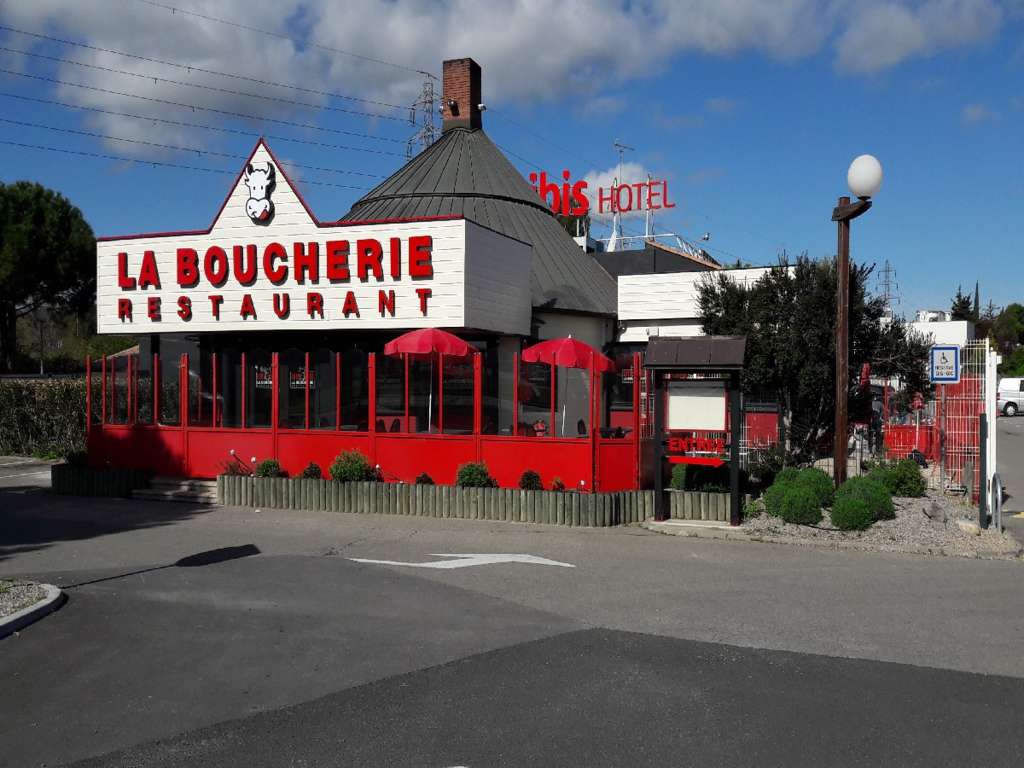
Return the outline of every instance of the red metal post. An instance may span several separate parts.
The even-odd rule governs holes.
[[[308,350],[305,354],[305,412],[305,420],[304,422],[306,430],[310,429],[310,356]]]
[[[443,434],[443,388],[444,378],[443,374],[444,366],[444,354],[439,352],[438,381],[438,432]]]
[[[590,430],[591,452],[591,491],[595,493],[598,489],[598,481],[600,468],[599,463],[599,452],[597,446],[598,422],[597,417],[599,397],[597,396],[601,379],[595,367],[590,370]]]
[[[152,399],[152,406],[153,410],[151,423],[156,426],[159,420],[160,384],[160,376],[159,357],[157,353],[152,353],[152,386],[153,390]]]
[[[517,350],[514,358],[513,377],[514,375],[513,386],[513,401],[512,408],[513,414],[511,435],[518,436],[519,397],[520,371],[520,351]]]
[[[180,355],[179,364],[179,420],[183,428],[189,425],[189,396],[188,354],[184,353]]]
[[[217,401],[218,391],[218,357],[216,352],[211,352],[212,380],[212,397],[211,426],[215,429],[218,425],[218,405]]]
[[[376,464],[376,362],[376,353],[368,353],[368,403],[369,419],[368,424],[370,452],[370,461]]]
[[[473,355],[474,398],[473,430],[475,435],[480,436],[482,427],[482,375],[481,354],[476,351]]]
[[[133,374],[134,368],[133,363],[134,355],[128,354],[126,362],[126,424],[134,422],[134,414],[133,407],[134,403],[133,392]]]
[[[635,447],[634,454],[635,468],[634,481],[636,490],[640,488],[642,473],[641,464],[642,456],[641,433],[641,386],[640,377],[642,373],[640,353],[634,353],[633,358],[633,410],[632,414],[633,428],[632,433]]]
[[[247,380],[247,362],[246,353],[242,350],[240,360],[241,375],[240,378],[241,393],[240,398],[240,425],[243,430],[246,426],[247,415],[246,414],[246,402],[247,392],[246,388]]]
[[[548,430],[548,434],[551,438],[555,436],[556,391],[556,385],[557,381],[556,374],[556,366],[552,361],[551,365],[550,388],[550,420]]]
[[[403,432],[408,433],[412,430],[409,429],[409,361],[407,353],[403,353],[404,375],[404,427]]]
[[[107,397],[106,393],[107,383],[107,376],[106,372],[107,368],[107,357],[103,356],[101,359],[101,424],[106,425],[107,407]]]
[[[272,442],[274,457],[276,458],[278,454],[279,409],[279,352],[272,352],[272,411],[271,416],[272,438]]]
[[[91,369],[91,357],[87,355],[85,359],[86,371],[86,432],[89,433],[92,422],[92,414],[91,410],[92,400],[92,393],[91,388],[92,384]]]
[[[335,375],[336,381],[335,414],[336,418],[335,425],[335,429],[340,431],[342,426],[341,417],[341,357],[340,352],[335,352]]]

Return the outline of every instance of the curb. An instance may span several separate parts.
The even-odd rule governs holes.
[[[3,638],[20,630],[59,608],[67,598],[65,593],[58,587],[48,584],[39,584],[47,593],[46,597],[42,600],[10,615],[0,620],[0,638]]]
[[[648,521],[640,524],[642,528],[664,535],[695,538],[725,540],[780,545],[785,545],[835,551],[850,551],[889,554],[906,554],[924,556],[951,557],[984,560],[1020,561],[1024,555],[1024,548],[1019,547],[1016,552],[976,554],[966,554],[942,548],[936,548],[925,546],[909,546],[897,549],[884,549],[853,541],[823,541],[802,538],[781,536],[767,536],[742,532],[742,528],[730,530],[701,526],[677,526],[667,527],[655,522]]]

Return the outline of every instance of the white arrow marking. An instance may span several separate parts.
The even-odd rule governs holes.
[[[437,569],[452,569],[504,563],[519,563],[574,568],[575,565],[540,557],[524,554],[449,554],[429,553],[432,557],[455,558],[441,561],[418,563],[371,559],[347,558],[353,562]]]

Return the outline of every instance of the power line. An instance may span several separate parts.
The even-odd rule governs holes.
[[[228,73],[178,62],[135,54],[72,40],[60,38],[7,26],[0,24],[0,29],[11,32],[57,43],[115,55],[142,61],[185,70],[190,73],[195,72],[240,80],[255,84],[295,90],[313,95],[352,101],[396,109],[406,109],[406,105],[400,105],[329,91],[322,90],[291,84],[272,81],[234,73]]]
[[[7,118],[0,117],[0,122],[25,127],[42,129],[59,132],[153,147],[157,148],[203,155],[207,155],[238,160],[247,160],[247,156],[189,147],[159,143],[145,140],[121,137],[90,131],[15,120]],[[291,167],[309,170],[360,176],[374,178],[381,178],[379,174],[333,168],[306,165],[295,163],[288,163]]]
[[[213,107],[190,104],[109,89],[16,71],[0,67],[0,72],[20,77],[79,88],[96,92],[136,99],[188,109],[204,111],[242,119],[275,123],[300,128],[361,137],[384,142],[404,144],[404,140],[375,136],[322,126],[311,123],[302,123],[276,118],[248,114],[219,109]]]
[[[215,86],[132,72],[116,68],[99,65],[56,56],[0,46],[0,50],[40,59],[69,64],[81,67],[144,80],[151,80],[154,84],[161,82],[178,86],[194,88],[212,92],[276,102],[310,109],[336,112],[358,116],[405,122],[405,118],[395,116],[300,101],[283,97],[235,90]]]
[[[83,105],[0,91],[0,97],[17,99],[56,106],[142,121],[158,123],[181,127],[206,130],[256,138],[262,137],[274,141],[288,142],[333,149],[362,152],[393,157],[405,157],[401,153],[369,148],[322,142],[313,140],[259,133],[238,129],[150,116],[115,111],[93,106]],[[365,134],[346,132],[347,135],[362,136]]]
[[[64,148],[18,142],[0,139],[0,145],[53,152],[121,162],[126,162],[163,168],[170,168],[221,174],[237,175],[237,171],[232,170],[180,164],[176,163],[135,158]],[[361,191],[365,191],[369,188],[313,180],[303,179],[301,183]]]
[[[307,46],[330,52],[419,74],[430,78],[437,79],[435,75],[429,72],[393,62],[317,43],[305,43],[289,35],[235,22],[194,11],[179,8],[152,0],[134,0],[137,2],[157,8],[170,11],[172,15],[179,14],[190,16],[217,23],[289,41],[298,48]]]

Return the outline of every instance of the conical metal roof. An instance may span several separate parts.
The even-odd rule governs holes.
[[[533,245],[531,288],[534,307],[613,315],[616,310],[616,285],[614,279],[589,255],[582,250],[562,227],[527,182],[481,129],[448,128],[439,139],[357,202],[341,220],[369,220],[457,215]]]

